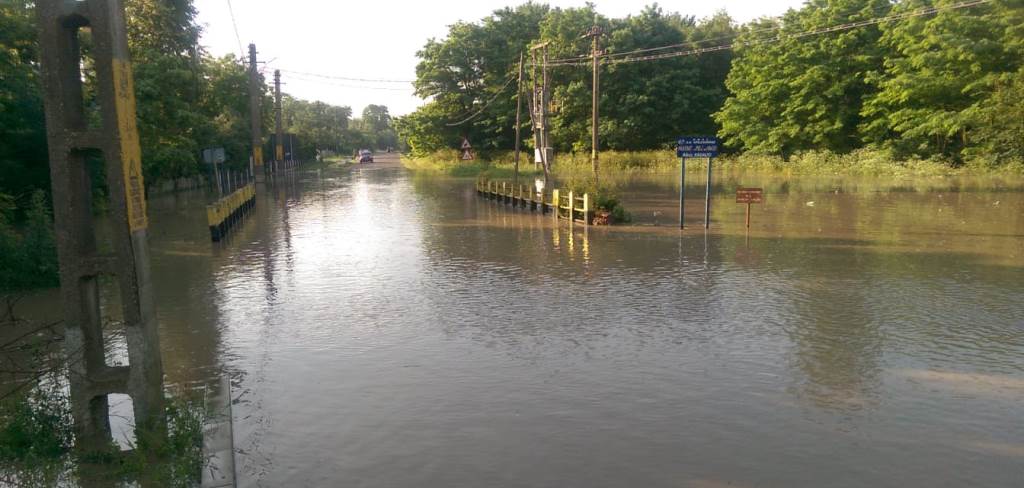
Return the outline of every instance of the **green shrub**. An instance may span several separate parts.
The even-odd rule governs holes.
[[[595,202],[595,209],[609,212],[614,222],[619,222],[623,223],[632,221],[632,217],[625,209],[618,197],[608,191],[603,193],[598,193]]]
[[[36,472],[60,472],[78,461],[89,464],[87,477],[103,479],[113,485],[119,480],[144,482],[142,486],[196,487],[204,462],[202,451],[203,424],[206,417],[203,411],[197,404],[173,398],[166,407],[167,437],[159,440],[141,431],[133,450],[121,454],[112,440],[107,449],[93,450],[76,459],[71,456],[74,439],[69,399],[65,390],[54,382],[51,388],[41,383],[27,393],[12,396],[0,403],[0,463],[15,468],[19,479]]]
[[[0,291],[5,291],[58,286],[59,282],[57,258],[52,221],[44,193],[40,190],[33,193],[22,224],[18,229],[13,225],[11,216],[14,211],[0,212]]]
[[[69,451],[72,445],[73,437],[69,400],[66,394],[57,385],[49,386],[40,383],[36,388],[9,397],[0,404],[0,460],[10,462],[33,463],[60,458]]]
[[[186,488],[194,486],[203,467],[204,460],[202,454],[203,423],[206,417],[204,411],[196,404],[177,398],[169,401],[165,413],[167,424],[167,436],[163,439],[149,437],[143,431],[137,440],[135,448],[120,464],[120,477],[132,480],[143,480],[161,486]]]

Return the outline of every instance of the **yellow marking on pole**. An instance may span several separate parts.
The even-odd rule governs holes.
[[[262,167],[264,163],[263,156],[262,147],[256,146],[253,151],[254,165],[260,167]]]
[[[279,144],[277,144],[275,150],[275,154],[277,162],[278,161],[284,161],[284,154],[283,145]]]
[[[113,59],[114,100],[118,126],[120,133],[120,153],[125,187],[126,211],[130,232],[148,228],[146,211],[145,188],[141,164],[141,151],[139,143],[136,119],[136,106],[131,65],[129,61]]]

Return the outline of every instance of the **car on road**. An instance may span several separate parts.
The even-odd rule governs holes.
[[[358,163],[373,163],[373,152],[364,149],[359,152]]]

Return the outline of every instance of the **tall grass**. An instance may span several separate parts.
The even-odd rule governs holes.
[[[720,156],[714,160],[715,167],[726,170],[743,170],[786,175],[913,176],[947,176],[992,175],[1024,176],[1024,162],[1000,164],[981,158],[958,165],[935,159],[897,158],[890,151],[878,149],[861,149],[845,154],[839,154],[826,151],[808,151],[793,155],[787,160],[779,156],[748,153]],[[599,180],[613,182],[628,180],[635,175],[673,172],[679,169],[679,160],[671,150],[658,151],[603,151],[599,159]],[[480,154],[477,160],[470,162],[459,161],[460,151],[450,150],[419,157],[403,157],[403,161],[409,169],[437,171],[454,176],[473,176],[511,172],[512,164],[512,153],[507,151]],[[577,181],[593,173],[589,153],[566,153],[557,155],[551,171],[561,181]],[[531,154],[524,150],[520,169],[527,168],[522,174],[533,174]],[[688,161],[686,170],[696,172],[704,171],[707,163],[702,159]]]
[[[453,150],[441,150],[427,155],[419,156],[402,155],[401,159],[402,163],[406,168],[417,171],[432,172],[454,177],[482,177],[492,179],[508,179],[514,176],[514,154],[510,151],[493,151],[476,154],[476,159],[468,161],[461,160],[461,151]],[[524,151],[521,156],[519,174],[525,178],[534,176],[540,172],[534,169],[530,154]]]

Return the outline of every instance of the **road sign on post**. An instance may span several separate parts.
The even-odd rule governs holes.
[[[683,158],[712,158],[717,156],[718,152],[718,141],[717,137],[709,136],[701,136],[699,137],[680,137],[677,142],[677,156]]]
[[[712,166],[712,158],[717,157],[719,142],[716,136],[693,136],[691,137],[679,137],[677,141],[676,152],[682,161],[680,180],[681,184],[680,195],[680,228],[683,228],[683,211],[685,159],[690,158],[707,158],[707,175],[704,226],[706,230],[709,226]]]
[[[763,188],[738,188],[736,192],[736,203],[746,204],[763,203]]]
[[[474,155],[472,151],[472,147],[470,143],[467,138],[464,138],[461,145],[462,153],[461,160],[466,161],[475,159]]]
[[[756,203],[763,203],[763,188],[738,188],[736,192],[736,203],[742,204],[746,204],[746,212],[745,225],[748,229],[750,225],[751,204]]]

